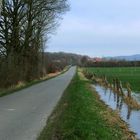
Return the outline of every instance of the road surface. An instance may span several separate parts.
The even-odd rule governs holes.
[[[72,67],[65,73],[55,78],[49,80],[30,87],[20,91],[16,92],[13,94],[3,97],[0,98],[0,140],[35,140],[39,134],[40,132],[46,124],[46,121],[48,117],[52,112],[55,106],[56,106],[64,91],[70,82],[75,72],[76,68],[77,67]]]

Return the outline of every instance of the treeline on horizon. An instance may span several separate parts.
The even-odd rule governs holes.
[[[109,61],[96,62],[86,61],[88,62],[84,63],[84,67],[140,67],[140,61],[132,61],[120,60],[116,60],[112,61],[108,60]]]
[[[69,53],[60,52],[56,53],[51,53],[47,52],[46,54],[45,52],[45,58],[46,66],[50,66],[48,68],[48,72],[53,72],[57,70],[59,71],[60,70],[66,66],[69,65],[76,65],[82,67],[140,67],[140,61],[131,61],[110,59],[111,60],[101,59],[101,61],[95,61],[95,59],[93,58],[91,58],[87,56],[80,55]]]
[[[67,0],[11,0],[2,0],[2,3],[0,17],[0,88],[7,87],[17,84],[20,81],[31,81],[40,77],[41,77],[47,73],[44,50],[47,42],[51,33],[55,30],[58,25],[58,21],[61,17],[62,14],[66,12],[69,8],[68,3],[67,5]]]
[[[102,58],[98,59],[99,58],[95,59],[97,58],[91,58],[87,56],[82,56],[81,59],[81,64],[80,62],[79,66],[86,67],[140,67],[140,61],[129,61],[125,60],[111,59]]]

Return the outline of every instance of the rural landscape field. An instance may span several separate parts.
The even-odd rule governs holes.
[[[113,79],[116,78],[117,78],[122,81],[122,82],[124,86],[124,88],[126,83],[130,83],[132,90],[138,93],[140,93],[140,67],[114,67],[110,68],[106,67],[102,68],[103,67],[97,68],[93,67],[95,68],[90,67],[92,68],[86,68],[89,72],[93,73],[100,77],[100,76],[103,77],[101,76],[106,76],[109,81],[112,82],[113,82]]]
[[[0,0],[0,140],[140,140],[140,0],[89,0],[87,1],[81,0]]]

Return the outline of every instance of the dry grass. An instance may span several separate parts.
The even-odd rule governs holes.
[[[79,68],[78,67],[78,72],[80,79],[80,80],[84,80],[87,81],[88,79],[84,76],[83,71],[83,69]]]
[[[54,73],[50,73],[45,76],[40,78],[42,80],[48,79],[49,78],[54,77],[62,73],[60,72],[56,72]]]
[[[97,92],[96,97],[100,102],[100,105],[103,106],[103,103],[105,107],[106,106],[106,110],[100,111],[100,114],[104,119],[110,126],[116,126],[120,128],[123,132],[124,134],[121,140],[137,140],[135,136],[136,134],[134,132],[130,131],[128,125],[121,119],[119,115],[119,111],[117,110],[115,110],[115,111],[111,109],[111,108],[106,105],[105,105],[105,104],[101,99],[100,101],[100,97]],[[94,93],[95,91],[93,88],[93,87],[90,86],[90,88]]]
[[[21,81],[19,81],[17,85],[16,84],[15,88],[19,88],[25,86],[26,85],[25,82]]]
[[[64,73],[65,72],[70,68],[68,67],[64,68],[64,69],[65,70],[58,72],[47,74],[47,75],[42,77],[39,79],[34,80],[30,82],[26,83],[22,81],[19,81],[18,84],[10,86],[11,87],[7,88],[0,89],[0,97],[11,94],[15,92],[28,87],[33,85],[44,81],[57,76]]]
[[[135,99],[127,97],[125,97],[124,100],[127,105],[131,108],[133,109],[140,110],[140,105]]]

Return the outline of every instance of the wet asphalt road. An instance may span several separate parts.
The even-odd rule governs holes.
[[[10,95],[3,97],[0,98],[0,140],[35,140],[39,134],[40,132],[46,124],[46,121],[48,117],[52,112],[55,106],[56,106],[64,91],[69,84],[76,70],[76,67],[72,67],[65,73],[55,78],[49,80],[30,87],[14,93]]]

